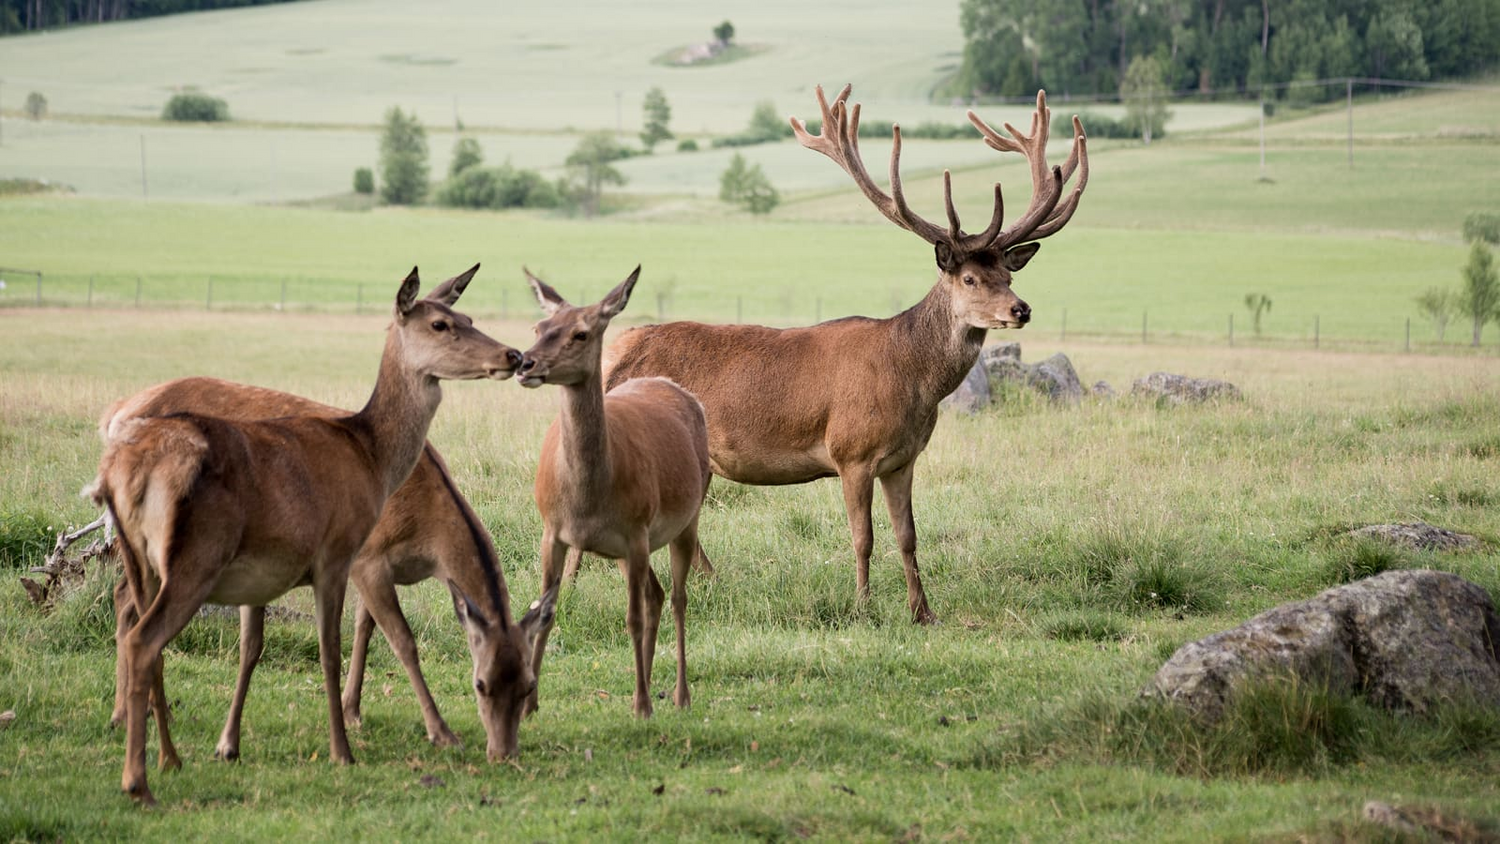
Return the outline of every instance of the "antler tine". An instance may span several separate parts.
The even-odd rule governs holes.
[[[1067,165],[1076,165],[1078,169],[1078,180],[1073,190],[1066,199],[1059,203],[1053,214],[1032,232],[1029,239],[1038,239],[1046,237],[1061,229],[1070,219],[1076,209],[1082,193],[1087,185],[1089,172],[1086,149],[1086,137],[1083,133],[1078,118],[1074,117],[1075,145]],[[1062,178],[1065,182],[1072,173],[1066,164],[1062,171]]]
[[[891,192],[896,212],[900,219],[898,223],[930,243],[935,244],[941,241],[948,241],[950,246],[956,245],[958,237],[958,222],[951,198],[951,190],[947,187],[948,181],[945,175],[945,196],[951,229],[954,233],[950,239],[942,228],[922,218],[913,212],[906,201],[899,171],[899,161],[902,143],[899,125],[893,123],[893,134],[892,153],[890,163],[890,176]]]
[[[888,195],[878,187],[864,166],[858,149],[858,125],[860,106],[857,102],[851,107],[846,103],[853,86],[846,85],[830,107],[820,85],[815,89],[824,123],[818,135],[809,133],[804,122],[794,117],[790,119],[794,134],[804,147],[820,152],[832,159],[848,173],[866,196],[888,220],[934,244],[945,238],[943,229],[911,213],[902,195],[899,174],[900,137],[898,127],[893,130],[892,177],[892,195]]]
[[[959,242],[961,238],[960,222],[952,199],[951,172],[945,168],[943,175],[944,196],[946,212],[949,220],[949,238],[955,244]]]

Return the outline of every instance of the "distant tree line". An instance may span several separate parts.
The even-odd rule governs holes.
[[[961,24],[966,40],[962,65],[950,93],[961,96],[982,95],[1025,96],[1042,87],[1054,96],[1117,94],[1133,59],[1148,57],[1158,61],[1166,89],[1216,93],[1256,91],[1262,86],[1343,77],[1378,77],[1409,80],[1427,80],[1470,75],[1500,64],[1500,0],[1106,0],[962,0]]]
[[[0,34],[5,34],[59,27],[80,23],[94,23],[166,15],[185,12],[268,4],[292,0],[0,0]]]

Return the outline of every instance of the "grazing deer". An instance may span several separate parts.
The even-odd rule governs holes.
[[[921,302],[888,319],[851,317],[793,329],[680,322],[634,328],[614,342],[605,361],[606,387],[649,374],[669,377],[697,396],[707,410],[713,471],[731,480],[758,485],[791,484],[839,475],[857,563],[857,593],[867,599],[873,481],[880,480],[904,565],[910,613],[916,623],[935,623],[919,578],[911,497],[914,464],[935,429],[939,401],[957,387],[976,361],[989,328],[1021,328],[1031,319],[1030,307],[1012,291],[1012,278],[1040,249],[1037,241],[1059,231],[1073,215],[1088,178],[1085,134],[1075,116],[1072,152],[1062,167],[1048,167],[1045,158],[1050,113],[1040,91],[1029,136],[1006,124],[1013,138],[1002,137],[971,111],[967,115],[993,149],[1020,152],[1029,160],[1033,185],[1030,207],[1010,227],[1002,229],[1001,187],[996,183],[993,216],[988,228],[976,234],[962,233],[951,195],[951,176],[944,172],[947,227],[920,218],[906,205],[899,174],[900,128],[893,127],[889,196],[879,188],[863,166],[858,147],[859,105],[849,106],[847,85],[830,107],[820,87],[817,92],[823,123],[818,136],[793,117],[793,131],[804,146],[827,155],[848,173],[870,201],[893,223],[934,245],[939,279]],[[1080,177],[1070,195],[1062,199],[1063,187],[1077,168]]]
[[[417,299],[420,283],[415,268],[400,286],[374,390],[361,412],[337,418],[303,415],[260,421],[237,421],[185,413],[134,420],[122,426],[106,447],[96,479],[84,493],[105,508],[116,531],[131,599],[141,617],[118,642],[118,658],[125,663],[126,751],[121,788],[145,805],[154,803],[145,772],[146,707],[152,699],[162,745],[161,767],[181,767],[168,733],[161,652],[205,602],[258,607],[300,585],[313,585],[321,664],[329,707],[331,759],[346,765],[353,762],[343,722],[339,690],[340,626],[344,595],[352,560],[377,522],[387,498],[404,482],[423,453],[427,430],[441,400],[440,379],[507,378],[519,363],[519,353],[476,330],[469,319],[451,309],[478,266]]]
[[[408,479],[390,496],[375,527],[351,565],[350,578],[359,595],[351,659],[343,693],[343,718],[346,725],[360,723],[360,699],[369,641],[377,623],[405,669],[420,706],[429,741],[442,747],[462,744],[440,714],[421,671],[414,637],[401,608],[395,587],[437,577],[448,583],[474,662],[474,686],[491,762],[516,755],[522,707],[532,691],[531,646],[542,619],[554,610],[549,604],[532,609],[516,624],[510,611],[510,600],[492,540],[454,483],[438,453],[429,443]],[[110,406],[100,421],[100,434],[106,443],[133,419],[189,412],[239,421],[301,415],[337,418],[348,412],[280,391],[203,377],[190,377],[155,385]],[[215,751],[216,757],[230,761],[239,757],[240,720],[249,683],[263,647],[264,607],[242,606],[240,672],[228,718]],[[116,586],[117,639],[123,637],[138,619],[124,578]],[[125,663],[117,663],[116,698],[112,724],[124,721]]]
[[[541,279],[525,273],[547,318],[536,325],[537,341],[524,355],[517,379],[526,388],[552,384],[563,387],[562,411],[544,437],[533,493],[544,524],[540,553],[544,594],[556,591],[567,550],[586,551],[619,561],[628,586],[627,627],[633,643],[636,671],[633,711],[642,718],[653,714],[649,685],[664,593],[650,565],[650,552],[670,544],[672,602],[677,648],[676,706],[689,707],[685,644],[686,577],[696,549],[699,512],[711,478],[705,414],[697,399],[668,379],[656,377],[629,380],[604,393],[600,368],[604,333],[611,319],[624,310],[640,272],[640,267],[594,306],[573,307]],[[543,627],[532,653],[533,672],[539,676],[550,624]],[[534,694],[528,712],[536,709]]]

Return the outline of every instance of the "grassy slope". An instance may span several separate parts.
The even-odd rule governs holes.
[[[352,826],[393,837],[486,832],[512,838],[663,835],[894,837],[1144,837],[1176,839],[1349,830],[1364,799],[1385,799],[1483,815],[1499,800],[1496,748],[1476,733],[1477,750],[1392,758],[1367,736],[1354,766],[1329,761],[1260,775],[1195,776],[1093,754],[1066,739],[1037,755],[1012,748],[1022,735],[1071,718],[1087,699],[1125,700],[1172,648],[1276,603],[1316,592],[1349,550],[1326,538],[1341,525],[1418,518],[1500,540],[1493,457],[1500,434],[1495,360],[1069,345],[1079,369],[1119,381],[1156,367],[1224,374],[1247,390],[1245,404],[1167,412],[1127,401],[1060,412],[1026,401],[976,419],[945,418],[919,470],[917,501],[926,584],[945,626],[919,631],[905,624],[900,565],[879,512],[871,605],[856,606],[837,486],[828,482],[774,489],[716,483],[702,529],[720,576],[691,582],[690,663],[695,708],[640,724],[628,716],[629,660],[617,574],[594,562],[565,598],[540,716],[525,724],[518,767],[486,766],[467,686],[467,659],[443,591],[432,583],[408,591],[406,602],[440,706],[471,747],[450,753],[427,748],[400,667],[378,646],[353,770],[330,769],[310,624],[272,624],[269,654],[249,703],[244,764],[219,766],[208,757],[233,677],[234,627],[225,621],[197,620],[167,658],[185,774],[153,775],[165,812],[135,813],[116,794],[121,738],[105,729],[112,678],[106,582],[95,581],[47,619],[31,612],[13,578],[0,579],[0,706],[19,716],[2,737],[16,760],[0,774],[0,830],[28,837],[330,833]],[[76,494],[96,453],[91,418],[107,399],[187,371],[268,383],[348,406],[362,400],[379,340],[379,317],[220,315],[209,324],[148,312],[125,324],[113,313],[69,311],[62,322],[31,310],[0,315],[0,462],[16,468],[0,481],[0,509],[87,518]],[[453,385],[432,434],[496,540],[516,600],[534,595],[536,516],[528,496],[531,460],[557,397],[506,383]],[[1133,602],[1122,589],[1151,560],[1183,573],[1202,598],[1184,613]],[[1398,554],[1398,564],[1444,567],[1500,590],[1500,560],[1490,551],[1473,555]],[[1054,632],[1081,617],[1118,631],[1100,641],[1073,641]],[[1125,554],[1111,580],[1095,570],[1100,554]],[[524,325],[499,322],[495,334],[520,339]],[[670,681],[670,659],[658,665],[657,689]]]

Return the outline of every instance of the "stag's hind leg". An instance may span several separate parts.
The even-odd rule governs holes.
[[[912,489],[914,465],[910,464],[881,478],[881,484],[896,540],[901,553],[908,590],[908,605],[914,623],[928,625],[937,623],[938,619],[930,610],[921,581],[915,553],[917,541],[912,506]]]

